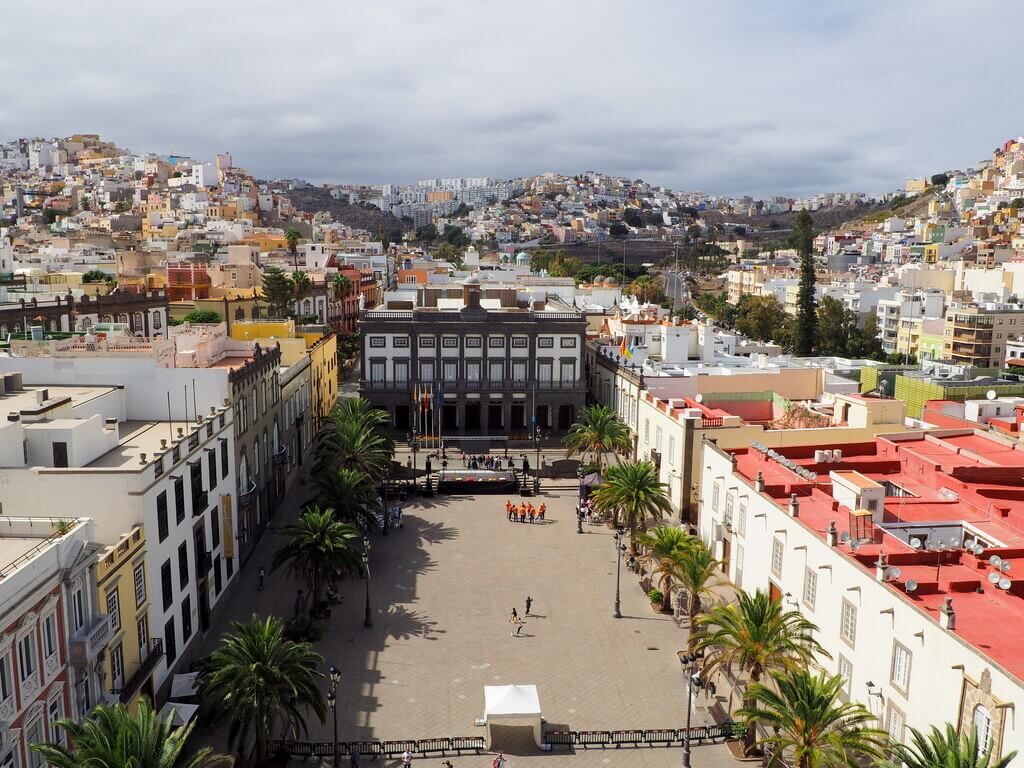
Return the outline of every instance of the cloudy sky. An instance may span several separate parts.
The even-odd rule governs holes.
[[[594,169],[712,193],[792,194],[837,190],[883,191],[900,186],[905,178],[974,163],[1008,137],[1024,134],[1024,101],[1020,94],[1019,23],[1007,2],[927,0],[727,0],[712,3],[683,0],[288,0],[170,0],[3,0],[0,54],[0,138],[95,132],[134,150],[208,157],[225,150],[256,176],[344,182],[403,182],[431,176],[485,175],[503,177]]]

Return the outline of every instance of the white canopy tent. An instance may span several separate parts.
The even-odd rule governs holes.
[[[172,699],[186,698],[197,695],[197,688],[198,672],[193,673],[177,674],[173,676],[170,697]]]
[[[171,718],[171,725],[175,727],[181,727],[187,725],[195,716],[199,709],[199,706],[190,704],[169,701],[162,707],[157,716],[160,721],[164,721],[170,714]]]
[[[501,686],[484,686],[485,705],[484,718],[487,728],[487,738],[489,746],[493,741],[492,725],[519,727],[528,726],[532,727],[535,744],[540,747],[542,740],[542,716],[537,688],[535,685],[514,684]]]

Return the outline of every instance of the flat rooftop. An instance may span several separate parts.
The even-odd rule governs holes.
[[[39,409],[38,398],[38,393],[45,390],[47,394],[47,402],[52,404],[70,398],[72,407],[76,407],[103,395],[108,394],[121,388],[114,386],[25,386],[20,390],[0,394],[0,413],[28,411],[35,411]]]
[[[89,464],[87,468],[105,468],[124,469],[136,466],[141,467],[140,454],[145,452],[149,462],[161,448],[161,440],[166,440],[170,448],[180,426],[183,430],[186,439],[197,423],[179,421],[165,422],[129,420],[118,423],[119,443],[116,448],[104,454]]]
[[[1001,440],[973,430],[960,429],[875,437],[874,441],[843,446],[840,461],[819,461],[816,452],[828,446],[777,449],[790,467],[752,447],[734,451],[738,473],[753,483],[759,473],[764,478],[765,492],[783,510],[794,492],[798,496],[800,522],[823,539],[831,522],[839,532],[859,541],[856,549],[843,542],[836,547],[872,575],[880,552],[884,551],[890,565],[901,568],[900,580],[887,582],[887,586],[937,620],[946,595],[954,597],[958,635],[1020,679],[1024,679],[1024,599],[1024,444]],[[886,493],[880,522],[855,530],[853,510],[833,498],[833,472],[861,487],[883,487]],[[993,554],[1009,565],[1001,575],[1010,581],[1008,590],[989,582]],[[979,552],[965,548],[965,541],[979,544]],[[906,582],[915,579],[917,588],[908,592]],[[795,472],[797,468],[814,474],[813,479]]]

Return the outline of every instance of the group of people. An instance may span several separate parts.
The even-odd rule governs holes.
[[[531,523],[544,521],[547,509],[546,504],[542,502],[538,508],[531,503],[522,502],[518,505],[507,499],[506,504],[507,519],[511,522],[527,522]]]
[[[504,757],[502,752],[491,761],[491,768],[506,768],[508,762]],[[402,757],[402,764],[403,768],[410,768],[412,765],[413,755],[407,750]],[[441,768],[454,768],[450,760],[446,760],[441,764]],[[357,767],[358,762],[352,764]]]
[[[500,471],[506,468],[501,457],[486,455],[472,455],[462,452],[461,457],[463,465],[466,469],[478,470],[481,469],[495,471]],[[507,469],[511,472],[514,468],[514,461],[510,456],[507,460]]]
[[[577,508],[577,512],[578,516],[586,520],[587,523],[600,522],[601,512],[595,507],[593,498],[589,498],[581,501]]]
[[[516,607],[512,608],[509,618],[509,622],[514,626],[510,636],[517,637],[521,636],[522,630],[525,625],[525,620],[530,614],[533,601],[532,596],[527,596],[525,600],[525,611],[523,617],[519,616]]]

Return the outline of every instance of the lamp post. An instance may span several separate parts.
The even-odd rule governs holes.
[[[370,602],[370,578],[369,555],[371,544],[369,538],[364,535],[363,540],[364,549],[362,555],[362,562],[364,570],[366,586],[365,587],[365,608],[364,627],[368,628],[373,626]]]
[[[619,528],[614,535],[615,548],[617,561],[616,576],[616,591],[613,617],[618,619],[622,617],[620,607],[620,579],[622,556],[626,549],[625,544],[620,543],[624,534],[623,529]]]
[[[384,536],[388,536],[389,520],[388,489],[390,470],[390,461],[389,464],[385,466],[383,482],[383,503],[384,507],[383,512],[383,517],[382,532]]]
[[[583,534],[582,524],[583,516],[583,511],[582,507],[583,503],[584,481],[584,472],[581,465],[577,470],[579,482],[579,488],[578,503],[576,511],[577,521],[577,534]]]
[[[341,676],[340,671],[336,666],[332,664],[329,670],[329,678],[331,686],[326,698],[332,713],[333,719],[333,735],[334,757],[333,763],[336,767],[339,763],[338,740],[338,730],[336,692]]]
[[[695,671],[695,665],[702,655],[697,653],[688,653],[680,651],[676,653],[681,664],[687,684],[687,702],[686,729],[684,733],[683,768],[690,768],[691,744],[690,726],[694,684],[699,688],[701,684],[699,673]]]
[[[534,439],[536,454],[534,473],[534,495],[539,494],[539,482],[540,460],[540,455],[541,443],[544,436],[539,424],[535,426]]]

